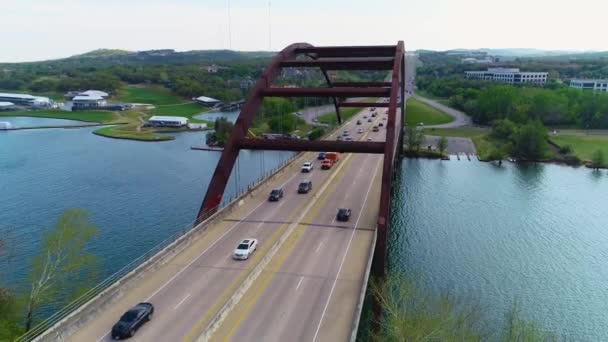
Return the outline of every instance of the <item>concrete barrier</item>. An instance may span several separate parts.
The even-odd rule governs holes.
[[[254,196],[261,190],[266,188],[268,182],[280,175],[296,160],[302,157],[302,153],[296,153],[293,157],[248,190],[233,200],[223,208],[199,224],[158,252],[87,302],[73,311],[34,339],[34,341],[60,341],[64,340],[85,324],[94,318],[108,306],[121,298],[124,293],[137,285],[139,280],[164,265],[189,246],[205,232],[209,226],[216,224],[232,213],[234,209],[243,205],[246,200]],[[23,340],[31,340],[27,338]]]
[[[297,160],[303,157],[304,153],[300,152],[296,154],[271,173],[245,192],[233,200],[223,208],[204,221],[192,228],[129,272],[113,283],[79,307],[54,323],[47,323],[51,326],[38,335],[31,336],[25,335],[17,341],[63,341],[85,324],[94,318],[107,307],[121,298],[123,294],[137,285],[139,280],[164,265],[189,246],[206,231],[208,227],[219,222],[229,215],[236,208],[241,206],[248,199],[254,196],[260,191],[266,188],[267,183],[281,174]],[[266,265],[288,236],[292,229],[288,229],[259,264],[266,259]],[[253,282],[263,267],[260,267],[256,275],[250,274],[249,285]],[[331,136],[338,128],[327,133],[323,138]],[[227,304],[235,305],[238,300],[231,299]],[[221,315],[216,315],[214,322],[221,321]],[[222,308],[221,313],[226,312],[223,317],[231,310]],[[240,288],[239,290],[244,293],[247,289]],[[354,120],[354,116],[344,123]]]
[[[355,342],[356,340],[361,317],[361,315],[365,299],[365,295],[367,290],[375,248],[376,244],[377,236],[377,225],[373,235],[372,244],[368,258],[364,279],[356,309],[355,316],[353,320],[353,327],[351,333],[350,342]]]

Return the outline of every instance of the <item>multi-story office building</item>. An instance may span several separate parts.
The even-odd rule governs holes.
[[[574,79],[570,81],[570,87],[578,89],[587,90],[601,91],[608,92],[608,79]]]
[[[466,78],[471,79],[475,79],[488,80],[512,84],[522,84],[526,83],[541,84],[541,85],[546,83],[548,74],[547,72],[523,72],[516,68],[488,68],[488,71],[465,71]]]

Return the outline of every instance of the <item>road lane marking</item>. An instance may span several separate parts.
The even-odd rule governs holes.
[[[287,226],[287,227],[283,232],[292,227],[300,224],[305,216],[313,209],[318,210],[317,206],[319,206],[322,197],[324,202],[328,199],[324,197],[330,196],[326,192],[329,186],[335,187],[338,186],[331,181],[341,174],[343,168],[349,163],[352,158],[352,154],[348,154],[338,166],[329,171],[332,172],[327,179],[323,182],[323,186],[317,192],[318,197],[316,201],[312,201],[306,206],[304,210],[296,220]],[[196,331],[200,330],[203,324],[209,320],[209,316],[216,310],[215,307],[220,304],[220,300],[217,300],[214,305],[206,314],[190,331],[183,341],[189,341],[193,339],[192,335],[196,333]],[[226,288],[228,290],[241,281],[238,278]],[[225,296],[225,293],[219,297],[220,299]],[[278,233],[282,227],[279,227],[277,230]],[[300,173],[295,173],[294,177],[298,175]],[[334,188],[329,194],[333,193]],[[270,240],[276,241],[276,239],[272,239]],[[343,175],[339,176],[343,178]],[[209,325],[208,327],[205,329],[209,329]]]
[[[315,254],[319,252],[320,248],[324,243],[325,242],[321,242],[317,247],[315,251]]]
[[[196,257],[189,263],[179,271],[166,282],[146,299],[143,301],[147,302],[151,299],[161,291],[174,280],[199,259],[206,253],[211,249],[220,241],[240,224],[261,206],[267,202],[263,201],[255,207],[250,211],[241,219],[240,219],[230,228],[219,237],[209,246],[205,249]],[[99,342],[104,339],[107,335],[111,333],[111,330],[109,330],[96,341]],[[286,184],[295,178],[297,172],[287,180],[284,184]]]
[[[228,340],[236,331],[242,322],[264,292],[268,285],[275,275],[274,269],[278,270],[282,266],[286,259],[291,253],[296,244],[300,238],[297,231],[294,231],[281,247],[275,256],[274,255],[264,272],[253,283],[243,296],[244,301],[240,307],[241,312],[233,313],[237,316],[235,323],[229,324],[224,321],[220,327],[220,329],[227,324],[224,340]],[[292,225],[300,225],[304,218],[310,216],[316,216],[324,204],[328,201],[338,185],[338,182],[331,182],[334,178],[339,176],[343,178],[342,170],[348,165],[350,165],[353,154],[349,153],[342,161],[322,187],[319,192],[319,197],[316,202],[311,202],[304,212]],[[330,185],[332,187],[331,191],[327,191]],[[232,314],[228,312],[228,317]],[[276,264],[276,267],[271,266]]]
[[[342,259],[337,273],[333,283],[326,303],[322,313],[321,317],[317,326],[315,334],[312,340],[314,342],[316,342],[323,320],[332,297],[333,292],[337,283],[340,274],[348,253],[351,244],[357,229],[358,224],[363,212],[371,189],[374,182],[372,181],[375,179],[377,172],[380,163],[378,163],[375,168],[370,184],[366,193],[365,198],[353,230],[350,237],[345,251]]]
[[[174,308],[175,311],[186,299],[190,297],[190,294],[186,295]]]
[[[304,277],[302,276],[299,281],[296,288],[296,292],[298,290],[302,282]]]

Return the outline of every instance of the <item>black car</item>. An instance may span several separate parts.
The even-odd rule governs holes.
[[[308,193],[312,188],[312,181],[310,180],[305,180],[301,182],[298,187],[298,193],[302,194],[304,193]]]
[[[269,201],[276,201],[280,200],[283,196],[283,190],[279,188],[272,190],[269,197]]]
[[[112,327],[111,336],[114,339],[119,339],[132,337],[139,328],[145,323],[151,320],[154,312],[154,308],[152,304],[147,302],[143,302],[138,304],[124,313],[118,322]]]
[[[347,221],[350,219],[351,213],[351,209],[345,208],[342,208],[338,209],[337,217],[336,217],[338,221]]]
[[[384,126],[382,122],[381,121],[378,125],[379,127],[383,127]]]
[[[361,123],[362,125],[361,120],[357,120],[356,123],[356,125],[361,125]]]
[[[325,158],[325,152],[320,152],[318,155],[317,159],[320,160],[324,160]]]

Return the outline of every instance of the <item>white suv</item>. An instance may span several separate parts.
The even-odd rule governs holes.
[[[311,162],[308,162],[304,163],[301,169],[302,174],[303,173],[307,173],[312,171],[314,167],[313,163]]]
[[[237,246],[237,247],[234,252],[233,257],[234,259],[241,260],[245,260],[249,258],[257,248],[257,240],[255,239],[243,239]]]

